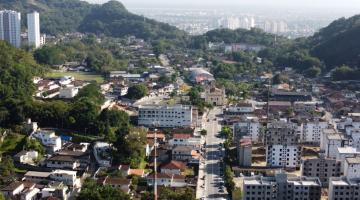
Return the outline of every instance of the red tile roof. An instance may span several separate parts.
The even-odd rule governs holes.
[[[161,167],[163,169],[176,169],[185,170],[186,168],[186,164],[184,162],[178,161],[174,161],[174,160],[170,162]]]
[[[191,138],[191,134],[190,134],[177,133],[173,135],[173,138],[176,139],[186,139]]]

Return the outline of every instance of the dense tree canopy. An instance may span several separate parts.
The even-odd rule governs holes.
[[[79,200],[130,200],[130,196],[126,194],[120,189],[111,187],[110,185],[106,186],[99,185],[96,181],[89,179],[87,179],[84,184],[79,194],[76,199]]]
[[[129,87],[127,96],[126,97],[130,99],[137,100],[142,98],[146,96],[149,92],[147,87],[145,86],[147,85],[141,84],[137,84],[135,85],[134,85],[130,87]]]

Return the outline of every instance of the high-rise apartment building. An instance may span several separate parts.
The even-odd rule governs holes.
[[[8,42],[12,45],[19,48],[21,45],[21,36],[20,38],[21,32],[21,15],[19,12],[8,10],[4,10],[0,11],[0,40],[4,40]]]
[[[34,12],[27,14],[27,18],[28,34],[28,43],[36,48],[40,47],[41,45],[40,25],[39,13],[35,11]]]

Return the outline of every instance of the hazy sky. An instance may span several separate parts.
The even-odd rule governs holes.
[[[131,6],[152,5],[156,6],[167,5],[171,6],[172,5],[176,6],[180,5],[185,6],[203,6],[201,5],[208,6],[212,5],[215,6],[243,5],[264,6],[272,6],[276,7],[280,6],[285,7],[290,7],[294,8],[299,7],[329,8],[330,7],[339,9],[342,8],[348,8],[359,9],[360,14],[360,0],[121,0],[127,6]],[[108,0],[86,0],[93,3],[103,3]]]

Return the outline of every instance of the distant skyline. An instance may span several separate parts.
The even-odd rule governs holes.
[[[359,9],[360,14],[360,0],[346,0],[342,1],[338,0],[301,0],[297,1],[293,0],[177,0],[179,1],[171,0],[119,0],[124,4],[129,7],[138,6],[174,6],[179,6],[183,7],[188,6],[194,6],[198,7],[205,6],[203,7],[216,6],[226,6],[245,5],[250,6],[285,7],[293,8],[295,9],[299,7],[310,8],[315,8],[319,9],[324,8],[324,9],[331,8],[338,8]],[[92,3],[104,3],[109,0],[85,0]]]

